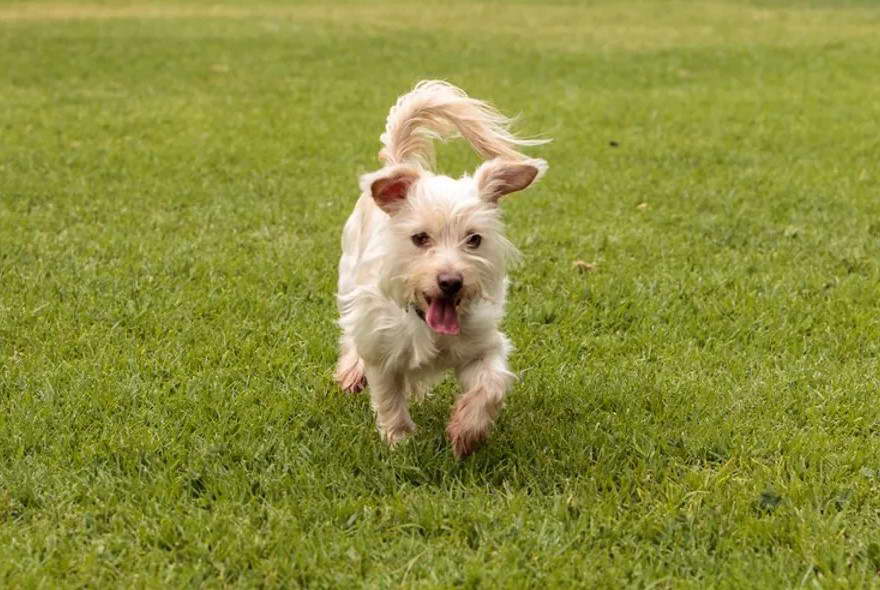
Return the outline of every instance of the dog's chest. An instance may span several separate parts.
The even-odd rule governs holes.
[[[401,343],[408,349],[410,358],[409,366],[410,370],[443,370],[458,367],[467,359],[473,356],[473,343],[471,338],[465,334],[460,334],[455,336],[439,335],[430,330],[422,320],[417,320],[421,323],[411,333],[411,338],[406,342]]]

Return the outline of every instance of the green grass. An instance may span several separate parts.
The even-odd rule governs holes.
[[[7,587],[285,586],[290,587],[843,587],[880,586],[880,134],[880,5],[870,2],[610,2],[476,3],[90,3],[5,2],[0,5],[0,548],[0,585]],[[442,433],[455,387],[450,381],[412,412],[421,429],[412,441],[391,453],[377,439],[367,399],[340,395],[331,381],[336,339],[334,291],[339,231],[355,200],[357,175],[375,168],[378,138],[389,105],[418,79],[443,77],[521,117],[522,131],[556,138],[535,152],[552,164],[542,185],[505,203],[510,235],[526,256],[515,273],[505,327],[519,349],[512,361],[520,377],[488,446],[467,461],[455,462]],[[441,167],[456,175],[476,162],[458,145],[441,150]],[[592,273],[573,269],[575,259],[595,264]]]

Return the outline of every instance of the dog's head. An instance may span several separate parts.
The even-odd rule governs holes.
[[[432,174],[416,166],[404,165],[389,166],[361,178],[362,189],[372,195],[378,206],[390,216],[388,257],[382,283],[387,292],[401,303],[415,305],[431,329],[441,334],[458,334],[461,326],[460,316],[466,313],[473,302],[483,298],[491,300],[501,296],[506,263],[517,250],[505,239],[498,204],[505,195],[525,189],[536,181],[547,169],[546,161],[538,159],[508,160],[497,158],[484,163],[473,175],[457,179]]]

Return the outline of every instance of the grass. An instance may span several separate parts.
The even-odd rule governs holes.
[[[0,585],[8,587],[284,586],[289,587],[878,587],[880,566],[880,198],[878,168],[880,6],[871,2],[762,2],[432,3],[93,3],[3,2],[0,6],[0,460]],[[419,435],[392,453],[377,440],[366,398],[341,396],[331,382],[336,340],[334,290],[339,231],[356,197],[356,176],[373,168],[384,116],[397,95],[427,76],[445,78],[521,117],[523,131],[556,138],[535,152],[552,164],[543,185],[505,203],[510,235],[526,256],[514,277],[506,329],[519,349],[512,362],[521,377],[487,448],[457,463],[441,433],[455,389],[450,381],[414,410]],[[440,151],[443,169],[456,175],[476,162],[457,144]],[[576,259],[596,265],[592,272],[577,272]]]

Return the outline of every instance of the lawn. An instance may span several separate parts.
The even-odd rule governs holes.
[[[604,587],[711,588],[880,587],[880,4],[869,2],[465,2],[134,2],[0,2],[0,586],[9,587]],[[520,378],[487,446],[467,460],[456,462],[442,433],[456,387],[450,380],[412,411],[420,429],[412,440],[390,452],[375,433],[367,397],[339,394],[332,381],[336,339],[334,288],[340,229],[357,196],[357,175],[377,168],[378,137],[392,102],[421,78],[444,78],[520,117],[519,130],[555,140],[530,152],[550,162],[542,184],[505,202],[510,237],[525,256],[513,273],[506,330],[518,348],[511,361]],[[477,165],[465,147],[452,143],[440,150],[440,169],[456,175]]]

